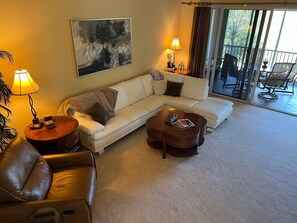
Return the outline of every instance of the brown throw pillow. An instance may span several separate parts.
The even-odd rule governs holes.
[[[183,83],[168,81],[167,82],[167,87],[165,92],[164,95],[167,95],[176,97],[180,97],[180,94]]]
[[[90,115],[94,121],[98,122],[104,126],[111,117],[109,114],[101,104],[97,103],[96,102],[93,106],[86,110],[86,113]]]

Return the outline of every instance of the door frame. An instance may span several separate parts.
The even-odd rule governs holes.
[[[207,67],[206,78],[208,78],[210,82],[209,86],[210,90],[209,93],[217,96],[229,98],[243,102],[247,102],[252,104],[254,96],[256,89],[257,81],[259,76],[260,70],[260,65],[257,69],[255,76],[255,80],[254,87],[252,87],[251,94],[245,100],[238,98],[220,94],[213,92],[213,88],[215,75],[215,71],[217,62],[219,48],[221,35],[222,31],[223,16],[225,10],[266,10],[270,12],[267,26],[263,44],[262,49],[260,56],[260,61],[264,60],[263,59],[265,50],[270,28],[272,17],[275,8],[269,7],[264,7],[266,8],[261,7],[260,9],[255,7],[233,6],[224,6],[222,7],[216,7],[212,8],[211,20],[212,22],[211,24],[212,30],[218,30],[215,32],[210,32],[209,47],[213,44],[215,39],[215,45],[213,53],[208,47],[207,53],[208,52],[207,58],[211,58],[210,54],[215,56],[213,56],[213,65],[212,70],[210,69],[211,63],[211,59],[208,59],[207,63]],[[215,21],[215,16],[219,17],[218,23],[216,24],[217,29],[214,28],[215,23],[213,21]],[[213,74],[210,77],[210,72]],[[214,34],[216,36],[214,39]]]

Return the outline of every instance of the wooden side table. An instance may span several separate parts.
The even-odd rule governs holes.
[[[77,151],[80,147],[80,143],[78,127],[78,121],[72,117],[64,116],[53,116],[53,120],[56,126],[56,127],[52,129],[48,129],[44,126],[40,129],[30,129],[30,126],[27,126],[24,133],[27,141],[31,143],[42,155],[60,153],[73,152]],[[39,121],[44,122],[44,118]]]
[[[176,74],[187,75],[191,75],[191,70],[189,69],[184,69],[181,71],[177,69],[178,70],[170,71],[167,72],[171,72]]]

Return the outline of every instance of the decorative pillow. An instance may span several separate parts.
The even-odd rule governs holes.
[[[180,94],[183,83],[174,82],[170,81],[167,81],[167,85],[166,90],[164,94],[167,95],[173,96],[176,97],[180,97]]]
[[[164,78],[164,77],[160,72],[159,70],[154,70],[150,71],[151,76],[152,74],[153,80],[157,81],[165,79]]]
[[[156,95],[163,95],[165,93],[167,84],[167,80],[165,79],[163,80],[157,81],[153,81],[153,87],[155,96]]]
[[[90,115],[94,121],[95,121],[103,125],[105,125],[107,122],[111,117],[109,114],[101,104],[97,103],[96,102],[93,106],[86,110],[86,113]]]

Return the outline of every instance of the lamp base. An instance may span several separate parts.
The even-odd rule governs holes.
[[[44,123],[39,122],[39,119],[38,118],[34,118],[32,121],[32,126],[31,124],[30,129],[39,129],[43,127]]]

